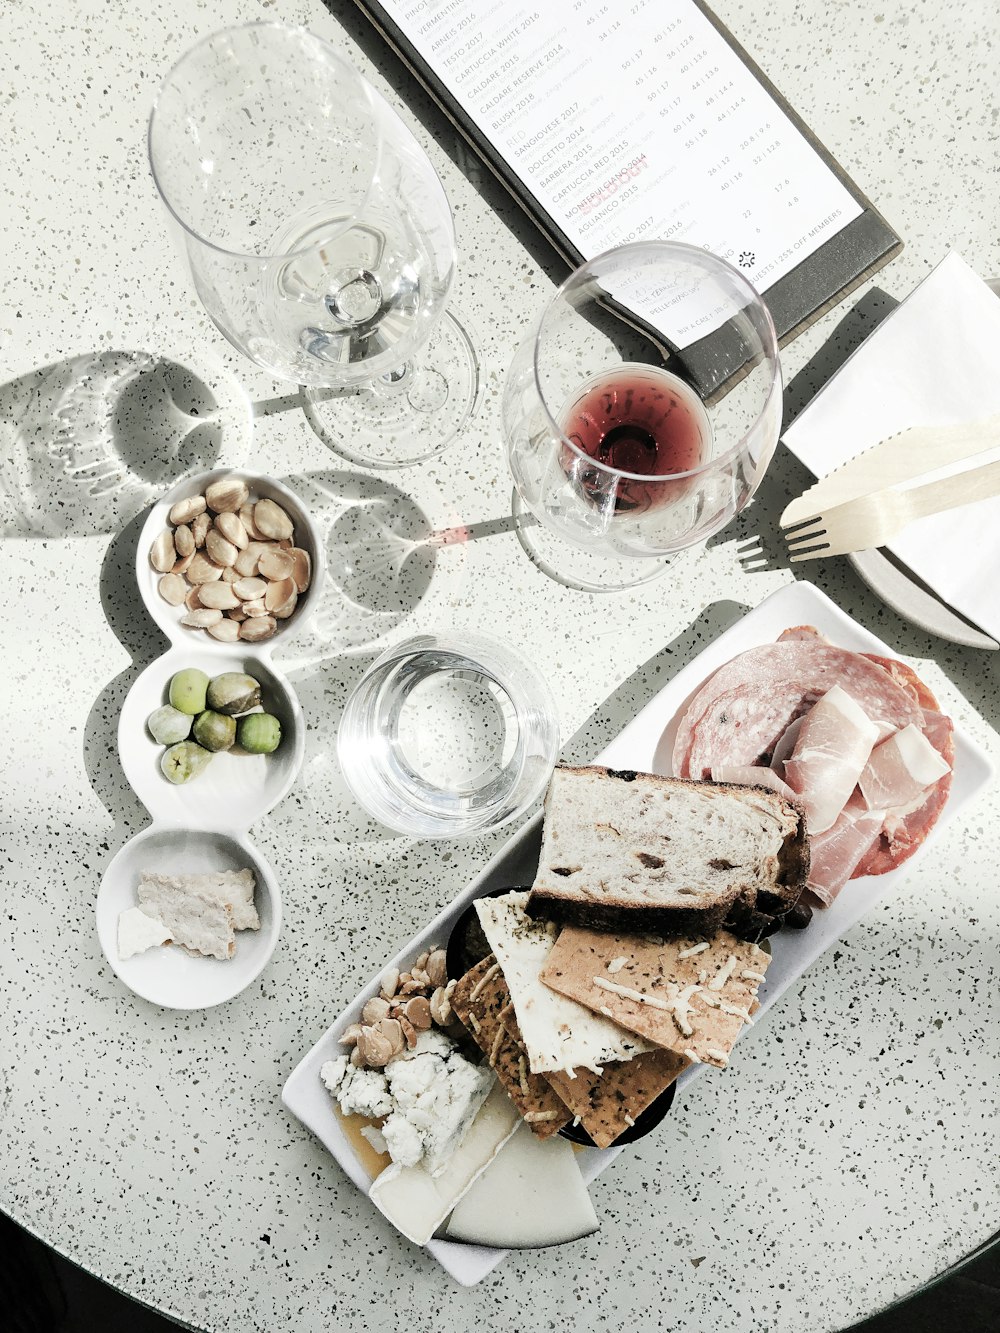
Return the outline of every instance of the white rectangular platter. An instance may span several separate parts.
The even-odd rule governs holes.
[[[814,626],[841,648],[893,657],[899,654],[860,626],[808,582],[799,582],[780,589],[717,639],[660,691],[594,760],[608,766],[668,774],[676,721],[686,702],[713,671],[744,650],[774,641],[785,628],[805,624]],[[391,965],[402,968],[433,943],[445,944],[455,921],[471,901],[493,888],[529,885],[534,876],[540,843],[541,818],[539,813],[517,832],[467,888],[393,959],[389,959],[292,1072],[281,1094],[284,1105],[323,1142],[357,1186],[367,1194],[371,1179],[353,1149],[318,1073],[324,1062],[343,1052],[337,1038],[348,1024],[358,1021],[365,1002],[378,992],[380,975]],[[770,939],[774,957],[759,993],[762,1013],[820,956],[880,900],[898,889],[902,879],[968,803],[993,781],[993,768],[986,754],[957,727],[952,792],[927,840],[901,868],[883,875],[852,880],[830,908],[817,911],[805,931],[784,931]],[[426,1247],[455,1279],[464,1285],[475,1285],[499,1263],[507,1252],[434,1239]],[[625,1149],[613,1147],[607,1150],[583,1149],[577,1156],[584,1179],[588,1184]],[[681,1091],[706,1067],[694,1064],[677,1081]],[[669,1133],[669,1117],[655,1133]]]

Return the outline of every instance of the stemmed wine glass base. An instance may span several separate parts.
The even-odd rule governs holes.
[[[480,371],[476,349],[462,322],[450,310],[445,313],[422,348],[398,370],[358,389],[343,390],[306,386],[301,387],[305,416],[315,432],[332,451],[356,465],[374,469],[397,469],[424,462],[446,450],[478,409],[481,394]]]
[[[542,525],[524,503],[515,487],[511,501],[515,532],[525,553],[542,572],[565,586],[587,592],[606,593],[630,589],[656,580],[661,577],[671,562],[671,557],[651,558],[632,558],[584,549],[565,541]]]

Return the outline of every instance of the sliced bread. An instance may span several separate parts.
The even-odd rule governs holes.
[[[541,857],[526,909],[531,916],[607,931],[654,933],[671,938],[728,926],[743,938],[759,939],[796,903],[805,886],[809,863],[808,843],[801,809],[768,789],[688,780],[598,767],[556,768],[546,798]]]

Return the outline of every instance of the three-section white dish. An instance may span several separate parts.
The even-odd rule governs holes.
[[[146,609],[169,640],[170,648],[143,671],[127,694],[118,721],[118,752],[126,777],[152,818],[152,824],[127,842],[109,864],[102,879],[96,906],[98,935],[110,967],[131,990],[152,1003],[179,1009],[204,1009],[233,998],[258,976],[274,952],[281,925],[281,896],[276,874],[249,839],[249,828],[285,797],[297,778],[306,751],[302,710],[289,682],[271,660],[274,649],[313,611],[325,579],[322,549],[314,523],[296,496],[279,482],[225,468],[185,479],[153,506],[141,531],[136,554],[136,579]],[[312,579],[289,620],[279,621],[274,636],[261,642],[225,643],[180,622],[186,608],[171,605],[158,594],[160,575],[150,564],[150,550],[175,503],[203,493],[213,482],[225,479],[245,481],[253,497],[273,499],[292,518],[295,542],[309,553]],[[244,868],[254,871],[260,930],[238,932],[235,955],[227,960],[192,956],[177,947],[152,949],[123,960],[119,957],[117,931],[119,913],[136,905],[136,888],[141,870],[171,875],[203,874]],[[280,721],[282,740],[271,754],[215,753],[207,768],[186,783],[174,785],[160,771],[163,748],[148,732],[147,719],[165,700],[172,675],[193,666],[212,677],[229,672],[245,673],[260,682],[263,707]]]
[[[808,583],[800,582],[781,589],[721,636],[675,677],[593,761],[616,768],[668,774],[676,723],[687,701],[715,670],[746,649],[771,642],[789,627],[809,623],[842,648],[891,657],[897,655]],[[351,1140],[320,1077],[321,1065],[344,1052],[338,1039],[348,1025],[358,1021],[364,1004],[377,993],[385,967],[404,969],[425,949],[446,942],[455,923],[471,902],[495,889],[530,884],[536,870],[541,834],[541,815],[537,815],[516,833],[464,891],[368,983],[306,1055],[287,1080],[281,1097],[286,1107],[321,1140],[355,1184],[367,1193],[373,1178]],[[956,726],[953,783],[950,796],[930,836],[903,867],[883,875],[852,880],[830,908],[816,912],[807,930],[781,932],[770,940],[773,958],[758,996],[763,1012],[822,954],[880,900],[898,890],[910,869],[993,777],[992,765],[979,747]],[[426,1247],[451,1275],[466,1286],[479,1282],[498,1264],[507,1251],[432,1239]],[[624,1149],[614,1146],[605,1150],[581,1148],[576,1159],[588,1184]],[[680,1076],[677,1088],[683,1092],[705,1067],[696,1063]],[[655,1133],[669,1133],[669,1120]]]

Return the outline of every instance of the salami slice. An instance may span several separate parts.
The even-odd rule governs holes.
[[[922,726],[924,718],[922,706],[882,666],[863,655],[830,645],[816,636],[790,638],[748,650],[717,670],[691,701],[678,729],[671,760],[675,776],[705,778],[716,765],[768,764],[774,747],[787,728],[834,685],[842,686],[886,735],[911,723]]]

